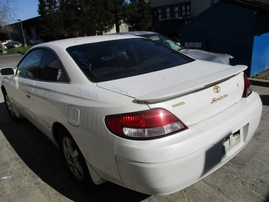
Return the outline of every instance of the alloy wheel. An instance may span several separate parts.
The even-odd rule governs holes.
[[[78,180],[82,180],[84,176],[84,173],[82,164],[80,162],[80,154],[77,149],[75,145],[71,139],[67,137],[64,137],[63,140],[62,145],[63,143],[63,151],[65,159],[70,170],[76,179],[77,178]]]

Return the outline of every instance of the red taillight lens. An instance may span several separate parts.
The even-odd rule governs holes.
[[[104,119],[107,127],[109,131],[116,135],[127,138],[134,139],[149,139],[162,137],[189,128],[184,124],[175,116],[171,113],[163,109],[159,108],[155,109],[133,113],[116,115],[108,116]]]
[[[244,89],[242,97],[248,97],[251,93],[252,91],[250,82],[246,76],[244,74]]]

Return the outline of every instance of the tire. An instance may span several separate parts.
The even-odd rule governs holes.
[[[61,129],[59,133],[59,144],[64,162],[69,173],[74,182],[81,188],[84,189],[88,189],[94,185],[87,167],[85,159],[82,154],[77,145],[69,133],[66,129]]]
[[[4,96],[5,104],[8,112],[10,116],[13,121],[18,121],[19,119],[16,114],[16,111],[13,106],[12,102],[11,102],[9,97],[7,93],[5,93]]]

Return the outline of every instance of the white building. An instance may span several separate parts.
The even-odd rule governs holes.
[[[164,0],[166,1],[160,0],[151,0],[151,6],[153,13],[154,20],[158,20],[171,18],[186,17],[195,17],[208,8],[214,3],[215,3],[221,0]],[[269,0],[244,0],[244,1],[244,2],[265,3],[269,4]],[[233,1],[242,2],[243,0],[235,0]]]

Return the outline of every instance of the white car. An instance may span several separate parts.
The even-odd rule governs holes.
[[[6,51],[7,49],[7,48],[5,44],[2,44],[3,47]],[[2,47],[1,46],[1,48],[2,48]]]
[[[133,190],[152,195],[161,195],[176,192],[198,181],[218,169],[230,160],[246,146],[253,136],[260,122],[262,107],[259,95],[251,90],[249,82],[243,71],[248,67],[242,65],[232,66],[204,61],[194,60],[165,46],[153,42],[142,37],[126,35],[105,35],[61,40],[37,45],[33,47],[26,53],[13,72],[13,68],[2,68],[0,72],[4,76],[1,88],[9,114],[15,120],[26,117],[60,148],[71,176],[79,186],[84,187],[101,184],[107,180]]]
[[[195,49],[187,49],[180,45],[179,43],[175,42],[169,38],[160,34],[156,32],[146,31],[134,31],[132,32],[122,32],[118,34],[129,35],[142,36],[146,38],[155,42],[160,43],[169,47],[173,49],[174,50],[179,51],[185,55],[186,55],[194,59],[209,61],[224,64],[230,64],[230,60],[234,57],[228,54],[218,53],[208,52],[203,50]]]

